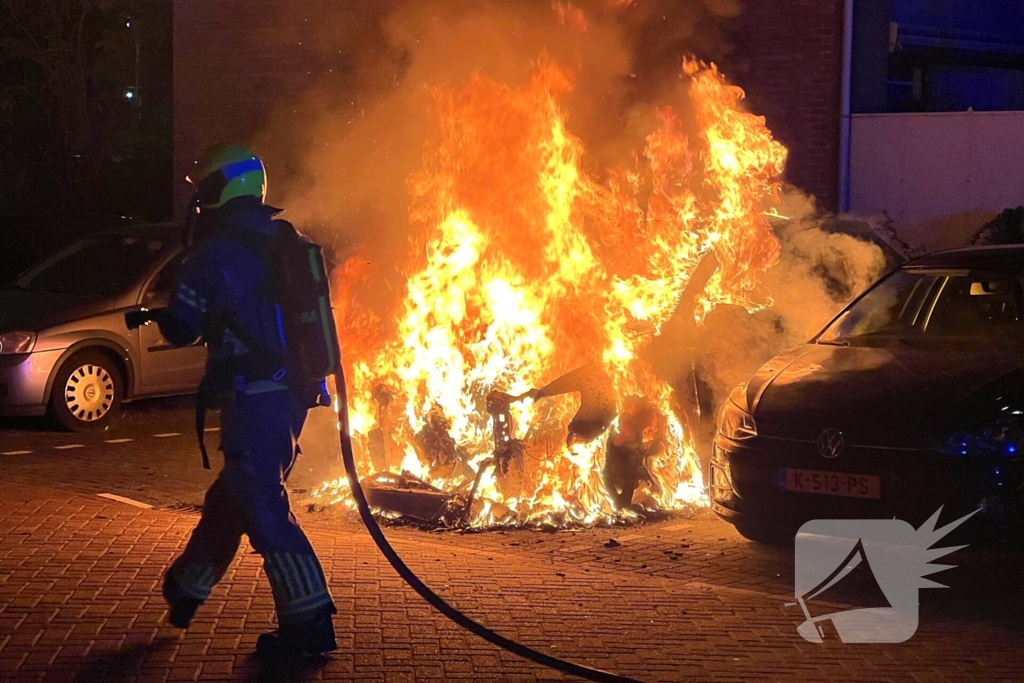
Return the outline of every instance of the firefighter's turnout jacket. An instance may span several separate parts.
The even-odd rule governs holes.
[[[202,216],[209,236],[194,247],[184,262],[166,312],[157,320],[163,334],[173,345],[187,345],[204,336],[210,353],[204,383],[221,408],[221,448],[226,464],[207,493],[202,516],[186,548],[168,571],[184,597],[204,602],[233,559],[243,534],[248,535],[255,550],[261,555],[272,588],[280,625],[300,625],[336,611],[318,558],[290,510],[284,484],[298,454],[297,442],[308,408],[294,399],[282,371],[281,352],[280,321],[274,306],[267,249],[276,230],[274,217],[278,211],[252,198],[240,198]]]

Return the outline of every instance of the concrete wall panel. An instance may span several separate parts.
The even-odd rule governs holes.
[[[1024,112],[958,113],[857,115],[853,117],[851,151],[851,211],[866,215],[887,214],[908,243],[928,249],[960,246],[986,222],[1003,210],[1024,204]]]

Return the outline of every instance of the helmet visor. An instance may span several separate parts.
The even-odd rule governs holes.
[[[232,181],[246,174],[254,172],[264,172],[263,163],[257,158],[251,158],[228,164],[215,171],[204,178],[197,184],[190,176],[185,179],[196,186],[194,202],[201,207],[217,206],[222,203],[223,192]]]

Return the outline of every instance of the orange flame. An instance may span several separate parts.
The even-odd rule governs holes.
[[[573,395],[511,403],[510,437],[524,442],[507,471],[486,473],[478,494],[487,502],[472,521],[477,524],[559,522],[595,523],[631,503],[663,510],[704,501],[698,456],[674,406],[671,386],[655,374],[641,353],[675,313],[681,293],[705,255],[713,252],[721,267],[697,299],[697,321],[717,304],[730,303],[753,309],[769,303],[759,290],[763,273],[776,261],[780,249],[764,214],[776,201],[787,150],[772,139],[763,119],[740,110],[741,90],[728,84],[713,65],[686,62],[693,121],[666,107],[632,167],[610,169],[602,180],[584,169],[584,143],[569,130],[559,99],[573,86],[571,74],[543,57],[531,82],[518,89],[476,75],[460,90],[431,90],[437,131],[425,150],[423,169],[408,180],[412,198],[410,251],[401,270],[408,280],[383,306],[365,296],[375,281],[372,269],[355,255],[337,273],[337,317],[352,381],[352,425],[363,475],[382,469],[405,470],[446,489],[468,482],[494,449],[491,417],[485,409],[485,398],[492,391],[523,395],[580,366],[596,363],[608,377],[619,417],[599,438],[565,441],[566,427],[580,403]],[[445,457],[439,459],[423,441],[438,424],[450,438]],[[637,480],[635,491],[609,491],[618,470]],[[395,400],[382,411],[373,394],[386,384]]]
[[[559,24],[577,33],[585,33],[588,28],[588,23],[584,12],[579,8],[575,7],[572,3],[555,0],[552,6],[554,13]]]

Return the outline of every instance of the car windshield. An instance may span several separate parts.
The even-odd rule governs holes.
[[[1008,275],[981,275],[964,272],[929,270],[901,270],[883,280],[848,308],[819,335],[817,342],[825,344],[885,346],[917,341],[942,343],[968,341],[1018,342],[1024,335],[1024,307],[1021,302],[1020,278]]]
[[[13,283],[16,288],[29,290],[107,296],[120,294],[139,281],[165,255],[169,245],[165,240],[133,236],[101,236],[82,240],[32,268]]]

